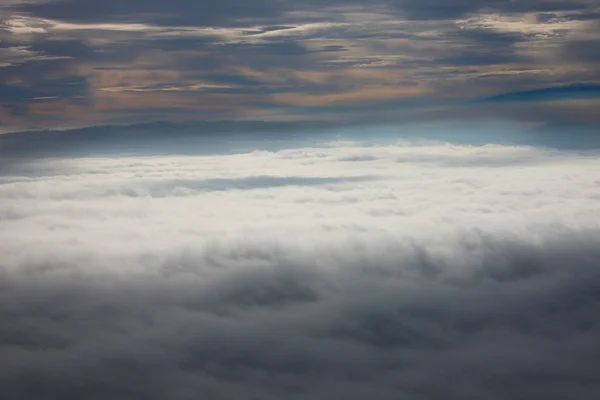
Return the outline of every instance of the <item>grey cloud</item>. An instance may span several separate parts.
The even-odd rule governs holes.
[[[318,51],[325,52],[337,52],[348,51],[348,50],[345,46],[341,45],[329,45],[325,46],[321,49]]]
[[[463,51],[458,54],[452,56],[439,58],[433,61],[432,64],[440,65],[465,66],[486,66],[498,64],[502,64],[515,63],[523,60],[522,57],[510,52],[506,53],[500,53],[491,51],[487,52],[477,52]]]
[[[295,28],[295,26],[291,25],[290,26],[282,25],[271,25],[273,26],[268,26],[260,28],[261,29],[251,30],[246,30],[242,32],[245,33],[243,34],[252,36],[253,35],[257,35],[262,34],[268,32],[284,31],[286,30]]]
[[[131,21],[140,22],[146,22],[169,25],[209,25],[235,24],[235,19],[246,18],[264,18],[277,16],[282,10],[278,3],[268,0],[260,0],[249,2],[244,2],[237,0],[213,1],[200,1],[178,0],[166,2],[161,0],[154,0],[148,1],[136,0],[125,3],[112,0],[98,2],[94,1],[66,0],[68,1],[37,3],[27,3],[16,5],[16,10],[48,18],[81,22]]]
[[[497,32],[489,29],[476,28],[472,29],[449,29],[445,34],[445,38],[453,43],[460,44],[460,48],[452,52],[440,50],[431,53],[432,59],[420,63],[433,65],[480,66],[499,64],[516,63],[525,63],[528,61],[526,57],[518,53],[517,45],[526,42],[529,38],[525,35],[520,33],[504,32]]]
[[[188,37],[160,38],[150,38],[145,41],[139,41],[138,44],[153,49],[158,49],[170,51],[185,50],[189,51],[200,50],[204,50],[209,48],[209,45],[222,42],[222,38],[218,36],[204,36],[202,37]]]
[[[3,103],[26,100],[37,95],[37,91],[27,89],[22,87],[10,85],[0,85],[0,91],[1,95],[0,100]]]
[[[231,0],[214,4],[210,2],[130,2],[121,5],[111,1],[99,3],[70,0],[58,2],[24,3],[12,8],[45,17],[77,22],[140,22],[163,25],[164,31],[157,33],[136,31],[112,32],[99,26],[60,33],[72,39],[64,40],[41,34],[20,43],[47,57],[71,57],[63,60],[46,61],[43,66],[35,62],[26,62],[6,74],[21,81],[41,80],[49,72],[66,75],[84,70],[89,77],[109,68],[127,70],[124,64],[131,65],[131,69],[178,71],[177,78],[170,77],[134,86],[150,91],[168,86],[181,88],[180,96],[199,97],[208,92],[212,95],[257,97],[250,100],[260,111],[285,112],[291,117],[312,112],[317,116],[336,112],[345,118],[358,107],[288,107],[269,100],[270,95],[286,92],[295,92],[300,94],[337,93],[364,87],[377,80],[374,73],[368,82],[352,77],[311,82],[292,76],[295,70],[329,71],[368,66],[374,68],[384,64],[389,69],[405,70],[409,81],[419,81],[436,90],[440,98],[449,93],[486,93],[472,79],[491,73],[485,69],[513,64],[534,70],[540,66],[535,53],[522,51],[534,38],[531,34],[498,32],[487,28],[462,29],[452,20],[479,11],[520,12],[537,12],[541,19],[551,21],[555,12],[569,11],[568,18],[591,16],[591,2],[542,1],[515,2],[503,1],[461,1],[457,2],[413,1],[369,2],[365,4],[381,15],[382,23],[347,22],[339,6],[355,7],[357,2],[313,1],[299,5],[284,1],[273,4],[268,0],[244,4]],[[594,62],[591,42],[574,42],[564,44],[561,55],[568,60]],[[236,40],[214,33],[192,37],[193,30],[183,29],[184,25],[216,27],[235,26],[244,28]],[[243,75],[238,70],[247,68],[256,70],[285,69],[289,71],[287,81],[274,83]],[[365,113],[405,106],[405,100],[373,101],[363,109]],[[490,94],[514,84],[514,92],[525,86],[516,84],[519,74],[512,68],[501,80],[500,87],[486,88]],[[107,121],[123,123],[151,118],[148,110],[133,111],[134,116],[106,116]],[[192,94],[185,88],[209,76],[215,76],[213,83],[231,86],[203,88],[201,93]],[[309,21],[318,22],[345,22],[297,30],[292,28]],[[236,102],[229,110],[221,112],[218,117],[231,118],[243,113]],[[471,68],[472,72],[463,76],[447,68],[451,66]],[[169,113],[158,112],[168,107],[156,106],[156,118],[169,118]],[[25,103],[11,103],[14,113],[27,108]],[[575,82],[553,74],[554,84]],[[187,108],[173,108],[173,115],[190,113]],[[93,93],[86,91],[87,101],[93,100]],[[318,8],[321,14],[306,14]],[[337,39],[329,45],[322,39]],[[385,85],[390,83],[383,80],[375,84]],[[401,41],[387,40],[393,38],[409,39]],[[406,17],[412,21],[399,23]],[[412,106],[421,106],[418,99]],[[269,32],[275,35],[257,36]],[[354,57],[355,50],[362,56]],[[199,110],[199,115],[210,115]],[[351,46],[344,41],[354,41]]]
[[[154,179],[140,180],[135,183],[117,184],[108,189],[104,188],[93,189],[88,187],[78,191],[66,192],[62,195],[54,196],[54,200],[82,199],[86,197],[95,198],[119,196],[137,198],[149,197],[154,198],[163,198],[196,195],[200,192],[215,192],[233,190],[249,190],[292,187],[314,187],[348,183],[355,183],[375,181],[379,178],[375,176],[315,177],[307,176],[265,176],[258,176],[235,178],[191,179]]]
[[[227,50],[231,49],[235,50],[240,49],[243,51],[245,48],[254,54],[260,54],[262,53],[270,55],[289,56],[295,56],[304,55],[309,52],[307,48],[298,42],[289,40],[283,41],[274,41],[269,43],[253,44],[245,44],[241,43],[237,44],[225,45],[225,52],[230,52]]]
[[[266,84],[266,82],[241,74],[214,73],[199,73],[195,75],[189,75],[195,77],[208,80],[218,84],[242,86],[258,86]]]
[[[597,50],[600,45],[600,40],[589,39],[591,40],[575,40],[567,42],[562,50],[562,55],[566,60],[570,61],[590,63],[600,63],[600,56]]]
[[[0,84],[0,105],[20,115],[27,115],[27,104],[32,102],[59,99],[75,103],[83,104],[87,102],[88,86],[86,77],[72,76],[64,79],[48,79],[36,84],[29,82],[26,84],[14,84],[12,85]]]
[[[480,28],[472,28],[470,29],[461,29],[448,33],[447,36],[455,40],[461,41],[471,45],[486,44],[489,46],[503,46],[510,47],[514,45],[527,40],[527,39],[523,34],[514,32],[497,32],[492,30]]]
[[[4,88],[0,93],[0,102],[3,107],[33,120],[37,116],[29,116],[28,111],[28,104],[33,101],[52,100],[62,100],[75,104],[88,104],[91,99],[90,86],[88,82],[88,76],[80,71],[76,71],[77,64],[81,61],[97,58],[97,53],[82,41],[78,39],[58,39],[40,34],[34,36],[28,40],[11,35],[2,45],[6,49],[14,48],[25,49],[25,56],[21,59],[16,59],[14,63],[9,59],[8,65],[0,67],[0,83]]]
[[[482,133],[496,129],[503,138],[511,132],[503,125],[464,131],[466,145],[445,143],[423,134],[434,129],[429,125],[413,129],[414,140],[397,140],[406,126],[335,129],[317,141],[303,134],[307,147],[288,144],[276,152],[253,144],[249,152],[191,157],[37,158],[0,170],[0,352],[0,393],[11,399],[194,399],[281,399],[461,399],[496,400],[525,395],[530,399],[595,398],[600,392],[598,362],[600,295],[600,231],[595,223],[598,210],[598,151],[562,151],[521,146],[477,145]],[[120,132],[136,136],[143,130],[161,132],[175,140],[179,135],[164,131],[174,124],[148,124]],[[72,140],[107,128],[56,133]],[[192,191],[188,197],[169,190],[179,185]],[[39,144],[45,133],[21,134]],[[145,192],[145,196],[127,196],[127,190]],[[232,131],[233,123],[223,123],[222,132]],[[352,143],[353,135],[372,140]],[[444,124],[445,133],[456,128]]]
[[[41,52],[45,54],[54,56],[71,57],[79,59],[91,59],[97,54],[93,49],[82,41],[77,39],[70,39],[58,40],[49,38],[51,39],[40,40],[29,43],[28,49],[32,51]]]
[[[288,1],[280,2],[269,0],[260,0],[249,3],[237,0],[192,2],[188,0],[179,0],[167,2],[158,0],[146,1],[137,0],[124,3],[119,3],[112,0],[100,2],[93,2],[78,0],[24,3],[15,6],[17,10],[49,18],[83,22],[124,21],[137,21],[171,25],[248,25],[249,19],[271,21],[271,25],[281,25],[278,19],[285,11],[300,10],[314,10],[314,7],[341,6],[389,6],[404,17],[417,20],[436,19],[453,19],[482,10],[495,10],[503,12],[541,12],[572,11],[587,10],[591,4],[581,1],[555,1],[539,0],[515,2],[508,0],[462,0],[451,2],[432,0],[419,1],[413,0],[373,0],[367,2],[356,0],[342,2],[337,0],[319,0],[305,2],[301,5]]]
[[[491,11],[512,13],[535,12],[547,13],[561,11],[582,11],[590,9],[592,5],[591,2],[562,0],[557,1],[549,0],[536,0],[522,1],[500,0],[462,0],[451,2],[436,0],[393,0],[389,2],[394,7],[398,9],[401,14],[413,19],[421,20],[434,19],[454,19],[462,17],[471,13],[475,13],[481,11]]]
[[[476,246],[465,244],[455,250],[463,256],[444,263],[426,250],[401,246],[386,249],[382,255],[366,257],[353,253],[328,258],[328,268],[334,267],[336,272],[324,274],[309,265],[324,262],[321,255],[284,255],[275,249],[253,249],[252,247],[210,251],[202,255],[182,253],[161,265],[162,274],[118,279],[116,276],[69,278],[50,258],[44,264],[21,266],[29,270],[3,279],[1,341],[5,357],[0,361],[1,391],[7,396],[22,399],[71,397],[130,399],[141,397],[184,399],[199,395],[210,398],[234,399],[247,394],[260,398],[326,399],[341,396],[358,399],[366,395],[392,399],[401,396],[408,399],[497,399],[525,392],[530,399],[566,398],[576,393],[581,399],[598,395],[597,337],[600,334],[596,316],[600,310],[600,281],[594,260],[600,258],[598,233],[573,234],[547,241],[541,246],[489,238]],[[229,271],[228,263],[256,263],[258,261],[266,265]],[[220,277],[204,277],[203,268],[225,269]],[[444,271],[466,270],[456,276],[444,276]],[[352,254],[362,261],[349,261]]]

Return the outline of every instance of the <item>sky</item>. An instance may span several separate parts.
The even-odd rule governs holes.
[[[2,132],[46,128],[74,128],[82,126],[182,120],[348,121],[393,122],[498,118],[528,125],[553,124],[598,124],[600,100],[600,5],[594,0],[308,0],[167,0],[0,0],[0,128]]]
[[[600,398],[600,9],[599,0],[0,0],[0,399],[33,400],[365,400],[584,400]]]

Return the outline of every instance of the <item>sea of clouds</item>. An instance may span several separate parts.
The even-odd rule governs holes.
[[[502,145],[468,146],[434,142],[391,142],[383,144],[338,141],[302,148],[205,156],[162,156],[95,158],[41,158],[6,166],[0,178],[0,398],[21,400],[222,399],[395,399],[417,400],[594,399],[600,394],[600,165],[597,151],[573,151]]]

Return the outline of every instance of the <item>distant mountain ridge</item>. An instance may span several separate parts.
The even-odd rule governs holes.
[[[111,154],[138,152],[144,153],[153,152],[161,152],[186,153],[190,151],[222,151],[252,141],[270,141],[274,143],[283,140],[293,140],[310,132],[323,131],[343,124],[335,124],[319,122],[278,122],[256,121],[213,121],[190,120],[179,122],[159,121],[125,125],[105,125],[59,130],[55,129],[35,130],[0,134],[0,157],[29,156],[83,156],[95,154]]]
[[[478,102],[490,103],[495,102],[532,101],[542,101],[577,98],[600,98],[600,84],[584,84],[578,83],[573,85],[550,87],[524,91],[511,92],[493,96],[482,99]]]
[[[210,121],[206,120],[187,120],[185,121],[154,121],[123,125],[115,124],[95,125],[75,128],[59,129],[53,128],[18,131],[5,133],[0,136],[21,135],[33,135],[50,132],[68,134],[73,132],[82,133],[95,133],[97,132],[108,133],[118,132],[119,136],[130,132],[146,133],[153,132],[180,132],[192,130],[209,130],[212,132],[245,132],[286,129],[300,129],[321,128],[334,125],[321,122],[301,121],[279,122],[252,120],[243,121],[227,120]]]

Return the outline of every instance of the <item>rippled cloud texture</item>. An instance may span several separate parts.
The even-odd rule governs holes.
[[[75,128],[103,125],[148,123],[156,121],[218,120],[286,122],[315,121],[334,123],[397,123],[460,120],[504,119],[529,124],[600,126],[600,87],[600,1],[594,0],[148,0],[0,0],[0,133],[26,130]]]
[[[600,164],[597,153],[494,145],[476,146],[407,142],[377,145],[338,141],[317,147],[202,157],[182,156],[63,159],[43,159],[13,166],[0,179],[0,391],[6,399],[408,399],[594,399],[600,392],[600,267]]]

